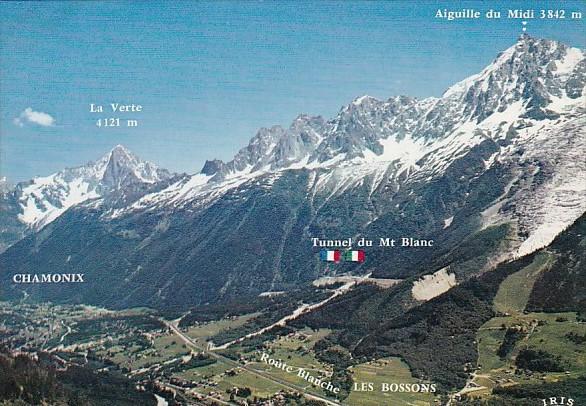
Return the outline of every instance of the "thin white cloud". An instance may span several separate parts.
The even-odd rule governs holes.
[[[51,115],[47,113],[34,111],[32,108],[28,107],[20,113],[20,115],[13,120],[14,124],[22,128],[26,122],[48,127],[55,125],[55,119]]]

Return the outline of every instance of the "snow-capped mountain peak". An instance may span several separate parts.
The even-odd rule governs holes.
[[[580,97],[583,85],[585,64],[583,52],[577,48],[572,48],[556,41],[534,38],[524,33],[515,44],[503,52],[489,65],[479,73],[469,77],[449,88],[443,95],[443,99],[456,100],[463,106],[463,116],[481,122],[495,112],[504,112],[512,103],[521,102],[526,108],[525,117],[539,119],[550,117],[554,118],[555,114],[547,109],[547,105],[552,102],[553,97],[561,98],[568,97],[574,99]]]
[[[94,234],[120,243],[105,251],[87,244],[76,255],[99,255],[113,275],[123,273],[129,283],[154,288],[136,293],[142,299],[146,294],[176,305],[177,291],[192,298],[194,286],[209,285],[210,296],[196,299],[204,302],[240,292],[244,285],[263,291],[289,287],[300,278],[311,279],[321,271],[314,261],[294,261],[310,236],[376,235],[398,234],[436,240],[438,248],[412,256],[412,250],[373,250],[366,268],[386,277],[408,277],[426,267],[449,266],[451,272],[465,278],[486,271],[499,262],[544,247],[586,211],[585,154],[585,69],[583,53],[554,42],[524,37],[476,75],[459,84],[441,98],[418,99],[402,96],[381,100],[366,96],[353,100],[329,120],[300,114],[291,125],[262,128],[229,162],[207,161],[201,173],[149,184],[146,167],[123,148],[117,147],[98,162],[32,181],[18,202],[31,225],[46,223],[76,202],[97,197],[64,215],[54,226],[51,238],[28,239],[16,246],[10,259],[35,255],[37,241],[41,255],[23,265],[49,258],[48,265],[61,266],[54,252],[78,240],[69,233],[71,223],[87,236]],[[449,258],[469,245],[475,253],[459,262]],[[118,200],[119,193],[138,192],[132,199]],[[118,303],[131,304],[125,288]],[[109,204],[107,196],[113,196],[119,204]],[[74,265],[85,271],[85,261]],[[104,272],[99,263],[95,272]]]
[[[546,162],[560,173],[569,173],[577,169],[569,163],[564,163],[563,157],[584,146],[577,134],[580,119],[584,113],[586,66],[583,52],[555,41],[538,39],[523,34],[517,42],[496,57],[486,68],[449,88],[441,98],[428,98],[421,100],[405,96],[392,97],[385,101],[366,95],[356,98],[341,109],[335,117],[327,121],[319,117],[299,115],[287,129],[277,126],[262,129],[227,163],[218,160],[207,161],[201,173],[193,176],[193,181],[180,182],[157,195],[147,196],[132,207],[139,210],[152,205],[204,206],[228,191],[253,178],[265,175],[276,176],[283,170],[305,168],[314,172],[314,193],[327,193],[329,198],[369,179],[371,192],[391,181],[395,188],[415,182],[427,182],[442,175],[450,165],[487,141],[495,151],[485,161],[486,170],[495,164],[528,165],[517,162],[520,156],[531,157],[536,161]],[[531,213],[531,202],[520,195],[516,213],[493,216],[487,223],[502,221],[506,217],[514,217],[530,235],[541,224],[547,224],[552,217],[543,212],[537,220]],[[551,238],[584,211],[584,203],[563,207],[563,220],[555,222]],[[536,187],[544,195],[558,194],[559,184],[548,179]],[[551,200],[552,211],[562,206],[555,195]],[[583,185],[571,185],[570,190],[585,193]],[[550,151],[552,139],[562,136],[556,148]],[[558,128],[567,128],[567,132],[560,132]]]
[[[119,188],[126,182],[131,182],[138,181],[146,183],[154,183],[159,181],[168,177],[169,173],[165,170],[160,169],[155,165],[147,161],[141,160],[122,145],[117,145],[97,163],[103,166],[102,182],[107,185]]]
[[[248,145],[240,150],[230,162],[225,163],[220,160],[206,161],[201,173],[208,175],[215,175],[213,181],[221,181],[230,175],[251,173],[261,171],[267,171],[284,168],[301,161],[312,153],[323,138],[324,119],[320,116],[311,116],[304,114],[299,114],[287,129],[277,125],[269,128],[261,128],[254,137],[250,140]]]
[[[118,145],[98,160],[79,167],[69,168],[45,177],[37,177],[27,182],[19,183],[14,190],[12,198],[17,202],[18,219],[27,226],[37,229],[51,222],[70,207],[91,199],[110,196],[116,193],[121,194],[126,194],[143,185],[153,184],[172,176],[169,172],[137,157],[122,145]]]
[[[399,191],[419,183],[426,184],[440,178],[463,157],[480,155],[484,171],[496,166],[506,167],[505,172],[528,172],[522,180],[527,182],[535,177],[535,184],[524,183],[516,186],[515,204],[497,203],[498,207],[482,216],[485,225],[513,220],[529,237],[523,253],[547,242],[532,243],[539,227],[549,227],[551,238],[584,211],[584,199],[563,203],[567,195],[586,193],[586,187],[581,183],[565,184],[575,173],[586,170],[581,162],[576,164],[564,158],[584,151],[583,125],[586,75],[586,63],[582,51],[556,42],[524,36],[512,46],[500,54],[482,71],[454,85],[440,98],[418,99],[406,96],[395,96],[383,101],[367,95],[352,100],[329,120],[304,114],[298,115],[288,127],[276,126],[261,128],[229,163],[219,160],[207,161],[200,173],[164,184],[159,181],[170,177],[167,172],[139,159],[122,146],[117,146],[97,162],[34,180],[23,186],[18,201],[21,208],[20,221],[36,227],[47,223],[71,206],[92,198],[115,196],[132,191],[132,199],[121,198],[123,204],[111,205],[107,216],[114,218],[145,210],[205,209],[229,192],[246,184],[268,187],[287,171],[304,169],[310,172],[311,183],[306,187],[312,197],[321,195],[324,202],[357,187],[364,187],[370,195],[390,190]],[[538,210],[528,197],[543,194],[549,211]],[[147,191],[144,185],[158,185]],[[559,213],[555,220],[550,213]]]
[[[280,126],[260,129],[247,146],[242,148],[228,164],[218,160],[207,161],[201,173],[205,175],[215,175],[209,181],[221,182],[228,176],[257,174],[293,167],[316,167],[341,159],[351,163],[357,158],[365,162],[386,162],[393,157],[404,156],[397,151],[416,151],[407,161],[412,165],[415,159],[440,147],[454,154],[481,141],[482,137],[474,136],[474,127],[481,126],[475,134],[490,133],[493,139],[504,137],[508,128],[504,123],[511,125],[520,120],[556,119],[563,110],[580,104],[586,75],[586,63],[582,51],[554,41],[534,38],[524,34],[510,47],[501,53],[483,70],[450,87],[441,98],[428,98],[421,100],[406,96],[396,96],[384,101],[368,95],[360,96],[341,108],[338,114],[328,121],[304,114],[297,116],[287,129]],[[438,160],[427,160],[432,163]]]

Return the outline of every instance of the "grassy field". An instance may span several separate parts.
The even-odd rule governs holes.
[[[387,404],[392,405],[429,405],[434,399],[434,394],[406,393],[385,393],[380,390],[383,382],[389,383],[419,383],[417,379],[413,378],[407,365],[398,358],[389,358],[356,366],[350,369],[355,382],[372,382],[375,388],[374,392],[353,392],[342,404],[356,406],[362,406]],[[328,335],[330,331],[325,329],[314,331],[306,329],[292,336],[282,337],[268,343],[266,351],[274,359],[279,359],[291,366],[303,368],[315,376],[328,376],[331,372],[331,367],[323,364],[316,359],[311,350],[317,341]],[[197,368],[184,372],[180,376],[192,380],[211,374],[215,375],[212,379],[218,386],[201,389],[207,393],[214,391],[224,395],[227,389],[235,387],[248,387],[252,389],[252,396],[262,397],[272,395],[284,387],[242,370],[237,370],[237,376],[228,376],[222,373],[229,368],[220,362],[207,367]],[[319,388],[313,387],[297,375],[272,367],[260,361],[260,352],[244,354],[254,360],[247,366],[270,374],[276,378],[295,385],[328,396],[332,395]]]
[[[353,379],[355,383],[366,382],[373,382],[375,391],[369,392],[352,391],[349,397],[346,399],[345,404],[359,406],[400,405],[423,405],[428,406],[433,403],[434,395],[429,393],[413,393],[381,392],[382,383],[422,383],[412,376],[408,366],[403,361],[398,358],[386,358],[358,365],[351,368],[353,375]]]
[[[503,340],[506,331],[499,328],[494,328],[486,323],[480,330],[477,335],[478,348],[479,352],[478,357],[478,364],[481,368],[481,371],[489,371],[499,369],[506,366],[506,362],[500,359],[497,352]]]
[[[252,393],[251,397],[257,396],[258,397],[267,397],[276,393],[283,389],[282,386],[268,380],[245,371],[241,371],[236,376],[230,377],[227,379],[218,379],[217,381],[218,385],[216,391],[219,391],[225,394],[227,389],[230,389],[234,387],[247,387],[251,389]]]
[[[326,329],[322,329],[315,331],[305,329],[291,337],[281,337],[269,343],[266,351],[271,359],[280,360],[295,368],[295,373],[290,373],[266,364],[266,363],[260,360],[261,352],[246,354],[255,360],[250,362],[249,366],[257,370],[269,373],[276,378],[300,387],[309,389],[313,386],[297,375],[298,368],[303,368],[315,377],[326,377],[330,375],[332,371],[330,367],[323,364],[317,360],[311,350],[317,341],[328,335],[330,331]],[[313,388],[313,392],[329,395],[320,388]]]
[[[422,383],[413,377],[407,365],[398,358],[388,358],[358,365],[350,369],[355,382],[372,382],[375,388],[374,392],[353,392],[342,404],[356,406],[362,406],[387,404],[392,405],[428,405],[434,401],[434,394],[416,393],[389,393],[381,392],[382,383]],[[267,347],[264,351],[268,353],[270,358],[281,360],[292,367],[301,367],[310,372],[313,376],[328,377],[332,371],[331,366],[325,365],[316,359],[311,350],[319,340],[332,332],[326,329],[315,330],[305,329],[294,335],[281,337],[267,343]],[[252,391],[252,396],[265,397],[273,394],[284,388],[282,386],[240,369],[236,369],[236,376],[229,376],[225,374],[226,370],[233,369],[219,360],[216,364],[188,370],[177,375],[185,379],[198,381],[204,377],[209,377],[216,386],[198,388],[198,390],[207,393],[214,392],[219,393],[227,400],[226,390],[236,387],[249,387]],[[252,368],[267,373],[276,378],[281,380],[326,396],[331,396],[332,394],[320,388],[313,387],[307,382],[294,373],[290,373],[270,366],[260,360],[261,350],[242,354],[251,361],[247,365]],[[200,329],[198,334],[201,339],[205,338]],[[208,324],[207,328],[216,329]]]
[[[482,326],[478,334],[479,366],[475,383],[490,389],[497,385],[509,385],[521,383],[532,383],[558,380],[562,378],[586,375],[586,346],[582,344],[577,344],[568,339],[567,334],[572,333],[583,336],[586,334],[586,323],[576,321],[576,313],[536,313],[518,314],[507,317],[497,317],[490,320]],[[529,349],[542,350],[560,358],[565,371],[561,373],[551,373],[515,374],[514,359],[521,349]],[[506,359],[501,359],[496,353],[503,339],[505,331],[502,326],[506,328],[514,326],[524,326],[527,330],[527,336],[516,343],[514,349]],[[475,392],[476,396],[486,394],[486,391]]]
[[[527,316],[535,315],[541,320],[545,321],[545,325],[537,327],[535,332],[529,336],[526,342],[527,347],[537,349],[541,349],[547,352],[558,355],[561,357],[563,363],[567,366],[566,370],[574,374],[586,374],[586,345],[582,344],[576,344],[567,338],[567,334],[572,332],[582,336],[586,335],[586,323],[581,323],[577,322],[575,313],[554,313],[550,314],[536,313],[531,313]],[[556,321],[566,319],[568,321]]]
[[[520,271],[508,276],[501,284],[494,300],[494,310],[500,313],[514,314],[523,312],[527,304],[531,292],[538,275],[549,267],[553,258],[550,254],[544,252],[537,255],[531,264]]]
[[[221,360],[213,364],[197,368],[193,368],[174,375],[181,378],[198,382],[205,378],[213,382],[215,386],[198,387],[198,391],[206,393],[214,392],[220,393],[227,401],[228,397],[226,390],[236,387],[249,387],[252,391],[252,397],[267,397],[285,388],[283,386],[248,372],[240,368],[234,368]],[[315,376],[323,376],[331,373],[331,368],[320,363],[314,356],[311,350],[317,341],[329,334],[330,330],[324,329],[313,331],[308,328],[291,337],[280,337],[268,343],[265,351],[274,359],[280,359],[289,365],[296,367],[302,367]],[[310,389],[314,392],[328,395],[320,388],[314,388],[306,381],[296,375],[268,365],[260,361],[261,351],[243,352],[244,357],[252,361],[246,365],[261,372],[268,373],[275,378],[302,388]],[[244,323],[251,315],[226,323],[226,321],[209,323],[205,325],[190,329],[191,336],[197,336],[202,343],[207,337],[222,329],[234,327],[235,323]],[[235,370],[236,376],[230,376],[224,372],[228,370]],[[213,325],[220,322],[220,325]],[[242,348],[235,346],[236,349]]]
[[[493,302],[494,310],[501,315],[490,320],[481,327],[477,333],[478,353],[478,369],[473,383],[485,388],[469,394],[476,397],[483,397],[490,394],[492,388],[498,385],[511,385],[554,381],[568,377],[586,375],[586,346],[572,342],[567,336],[571,332],[582,336],[586,334],[586,324],[577,321],[575,313],[524,313],[527,303],[535,282],[540,274],[548,269],[553,259],[552,255],[545,252],[538,254],[530,265],[506,278],[501,285]],[[559,358],[566,371],[559,373],[527,373],[516,371],[515,358],[522,349],[543,350]],[[496,355],[509,327],[524,330],[524,336],[516,342],[512,350],[504,359]]]
[[[478,374],[492,377],[493,383],[510,384],[517,382],[554,379],[564,376],[586,374],[586,349],[584,344],[577,344],[568,339],[566,335],[572,332],[582,336],[586,334],[586,324],[576,321],[576,313],[529,313],[508,317],[495,317],[482,326],[478,334],[479,363],[480,367]],[[568,373],[536,373],[529,377],[522,375],[514,375],[514,359],[520,350],[525,348],[542,350],[560,357],[563,365]],[[516,344],[514,349],[505,360],[501,360],[496,353],[504,335],[503,325],[507,327],[522,325],[527,326],[528,332],[527,336]]]
[[[242,326],[244,324],[249,320],[259,315],[259,312],[240,316],[229,319],[224,319],[206,323],[196,326],[189,327],[186,334],[188,336],[195,341],[202,344],[210,338],[223,331]]]
[[[138,352],[139,346],[131,346],[125,349],[121,345],[116,345],[104,350],[98,351],[98,355],[107,355],[114,362],[122,367],[126,367],[132,370],[143,368],[156,363],[160,363],[190,353],[189,349],[174,335],[164,335],[154,339],[152,347]]]

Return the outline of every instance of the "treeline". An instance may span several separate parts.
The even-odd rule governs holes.
[[[506,330],[504,338],[502,342],[497,351],[497,355],[502,359],[505,359],[512,351],[517,343],[526,336],[526,332],[522,330],[519,326],[514,326],[516,327],[511,327]]]
[[[554,356],[551,354],[542,350],[524,349],[520,351],[515,360],[515,365],[519,368],[537,372],[563,372],[564,368],[559,357]]]
[[[494,315],[492,303],[501,282],[509,275],[529,265],[533,260],[533,256],[527,256],[519,260],[501,265],[494,271],[470,280],[427,302],[404,313],[380,312],[391,303],[395,304],[395,312],[400,309],[400,304],[396,304],[395,297],[403,297],[402,291],[412,286],[403,284],[383,291],[367,286],[361,286],[329,304],[318,311],[302,317],[292,323],[299,327],[304,324],[314,328],[326,327],[340,330],[328,337],[333,343],[347,348],[358,362],[386,356],[399,356],[408,363],[414,376],[421,379],[431,379],[444,391],[463,386],[476,363],[477,353],[475,342],[477,329]]]
[[[249,298],[241,298],[217,304],[213,304],[194,307],[180,320],[179,327],[188,327],[198,323],[220,320],[224,318],[244,315],[259,312],[273,312],[277,311],[282,313],[286,310],[298,306],[302,303],[311,303],[320,301],[325,299],[332,294],[330,290],[316,287],[308,285],[296,290],[289,291],[275,296],[268,296]]]
[[[406,312],[401,312],[401,302],[396,298],[405,298],[404,290],[410,288],[410,284],[403,283],[383,291],[361,286],[329,303],[318,310],[302,317],[291,323],[297,327],[305,325],[314,328],[330,328],[339,330],[327,338],[333,342],[348,349],[354,358],[361,361],[387,356],[401,357],[408,363],[414,376],[423,379],[432,379],[442,391],[463,387],[470,373],[475,369],[477,360],[476,335],[478,328],[495,315],[492,304],[499,287],[505,278],[531,264],[537,252],[517,260],[499,265],[496,269],[477,278],[471,279],[441,295]],[[565,258],[562,263],[570,268],[572,277],[583,278],[585,268],[583,259],[586,255],[581,248],[586,234],[586,214],[561,235],[546,249],[560,258]],[[541,356],[533,360],[526,360],[529,367],[545,369],[558,368]],[[506,356],[519,337],[515,332],[509,331],[507,340],[500,349],[501,356]],[[572,289],[567,309],[579,309],[584,300],[576,290]],[[572,281],[573,287],[582,282]]]
[[[41,368],[38,362],[34,361],[26,355],[20,355],[12,357],[5,353],[0,355],[0,400],[20,400],[26,404],[36,405],[45,402],[52,404],[61,404],[68,399],[68,395],[61,385],[57,381],[55,370]]]
[[[297,308],[303,304],[317,303],[329,297],[332,293],[323,289],[311,288],[307,288],[280,295],[274,298],[267,307],[261,310],[261,314],[249,320],[241,326],[223,331],[211,338],[215,344],[223,344],[257,331],[272,324],[293,313]]]
[[[528,406],[543,405],[543,399],[548,399],[552,397],[557,397],[557,401],[561,403],[561,395],[565,398],[565,404],[569,404],[567,399],[572,399],[575,406],[586,404],[586,376],[566,379],[556,382],[542,382],[534,384],[524,384],[508,386],[498,386],[494,389],[491,397],[483,399],[465,397],[457,403],[460,406]]]
[[[135,333],[164,329],[165,327],[164,323],[151,316],[145,315],[117,315],[113,316],[107,316],[90,319],[79,320],[73,327],[72,332],[66,335],[63,342],[66,345],[74,344],[92,340],[96,337],[107,335]]]
[[[538,312],[560,312],[577,311],[579,319],[586,320],[586,298],[583,293],[586,289],[586,251],[584,247],[586,243],[586,213],[567,230],[558,236],[552,245],[550,251],[557,254],[555,260],[548,271],[542,273],[536,281],[528,302],[527,310]]]
[[[491,305],[501,282],[509,275],[530,264],[534,256],[529,256],[514,262],[505,264],[479,278],[470,280],[431,300],[382,326],[367,336],[354,351],[355,355],[364,357],[397,356],[403,358],[409,365],[415,377],[435,381],[442,391],[463,387],[476,364],[477,357],[476,332],[483,324],[495,315]]]
[[[306,286],[300,289],[291,291],[272,297],[258,297],[253,300],[244,300],[232,301],[221,304],[216,304],[196,307],[180,320],[179,327],[187,327],[195,324],[253,313],[260,313],[241,326],[223,331],[211,338],[215,344],[220,345],[234,340],[259,330],[278,321],[291,313],[303,304],[315,303],[326,299],[333,293],[329,290],[322,289],[311,286]],[[263,341],[268,338],[265,334]],[[248,345],[257,345],[249,342]]]
[[[193,368],[197,368],[210,365],[215,363],[218,361],[216,359],[202,353],[198,353],[198,354],[191,357],[188,362],[183,362],[182,359],[178,359],[170,363],[162,365],[160,371],[165,375],[171,377],[171,375],[183,372]]]
[[[574,332],[571,332],[565,335],[565,337],[570,341],[576,344],[585,344],[586,342],[586,332],[584,335],[580,335]]]
[[[314,349],[316,358],[322,362],[329,364],[333,366],[333,373],[331,379],[332,384],[340,388],[340,392],[336,396],[342,400],[349,396],[353,385],[353,380],[348,368],[355,364],[351,354],[346,348],[337,345],[326,337],[315,344]]]
[[[259,297],[254,300],[246,299],[240,299],[222,303],[198,306],[192,309],[180,320],[179,327],[188,327],[197,323],[201,323],[219,320],[224,318],[238,316],[253,313],[261,310],[269,306],[276,301],[276,298],[264,297]]]
[[[156,400],[152,394],[138,391],[133,383],[122,375],[103,372],[98,373],[88,368],[79,366],[71,366],[65,370],[56,369],[51,355],[43,353],[38,354],[38,359],[34,359],[26,355],[13,356],[0,349],[0,400],[23,405],[34,405],[49,404],[53,406],[71,405],[80,406],[103,406],[118,405],[122,406],[145,405],[156,405]]]

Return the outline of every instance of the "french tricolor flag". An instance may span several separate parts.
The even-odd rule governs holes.
[[[322,261],[331,262],[339,262],[341,257],[341,252],[337,250],[321,250],[320,253],[320,258]]]

